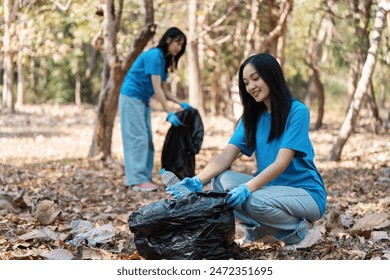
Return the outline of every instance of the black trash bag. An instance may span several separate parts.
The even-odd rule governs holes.
[[[183,125],[177,127],[171,126],[167,133],[163,146],[161,159],[162,167],[173,172],[181,179],[185,177],[191,177],[195,176],[195,155],[199,153],[203,141],[204,129],[200,114],[197,109],[190,108],[175,113]]]
[[[210,191],[191,193],[177,200],[164,199],[147,205],[130,214],[128,221],[129,228],[134,234],[135,245],[139,254],[146,259],[190,260],[211,259],[227,259],[232,258],[235,246],[234,240],[235,232],[235,223],[233,211],[226,203],[228,194],[224,192]]]

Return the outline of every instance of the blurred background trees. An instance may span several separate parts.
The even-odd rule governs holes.
[[[388,125],[389,112],[390,18],[387,8],[389,1],[383,0],[316,0],[312,1],[290,0],[153,0],[153,22],[156,26],[155,35],[148,40],[145,48],[154,47],[164,31],[171,26],[177,26],[186,32],[189,42],[187,51],[177,73],[171,75],[172,91],[180,97],[188,100],[204,115],[223,115],[235,121],[240,114],[240,102],[237,93],[237,71],[240,64],[248,55],[260,52],[269,52],[277,57],[282,65],[293,93],[312,108],[316,118],[314,129],[320,129],[328,112],[340,111],[346,116],[356,94],[370,47],[377,13],[382,8],[384,17],[372,72],[362,93],[359,109],[364,107],[372,131],[377,133],[379,127]],[[0,70],[1,112],[12,112],[23,104],[59,103],[90,104],[98,105],[102,97],[107,50],[107,36],[100,36],[105,17],[99,16],[101,5],[112,5],[119,20],[115,36],[116,59],[122,63],[128,56],[132,45],[144,26],[146,13],[143,0],[85,0],[81,1],[63,0],[2,0],[0,10]],[[329,157],[338,160],[339,152]],[[131,63],[122,68],[122,74]],[[117,92],[113,92],[110,98],[115,98]]]

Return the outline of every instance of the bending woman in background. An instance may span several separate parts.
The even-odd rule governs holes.
[[[198,175],[191,178],[184,178],[180,183],[167,188],[167,192],[178,198],[192,191],[200,191],[205,183],[212,179],[211,184],[214,190],[228,191],[230,195],[226,202],[234,209],[235,216],[244,228],[246,243],[270,235],[289,244],[300,243],[302,247],[309,246],[313,239],[319,238],[318,233],[308,234],[309,223],[318,220],[324,214],[326,205],[326,193],[323,181],[314,163],[314,153],[309,134],[310,117],[308,108],[301,102],[293,98],[287,86],[281,67],[274,57],[265,53],[249,57],[239,68],[239,91],[243,107],[243,114],[234,133],[229,142],[222,152],[212,160],[206,166]],[[255,151],[258,169],[253,176],[227,170],[240,153],[251,156]]]
[[[170,100],[180,105],[185,109],[191,106],[187,103],[183,102],[169,92],[167,84],[168,74],[168,69],[172,72],[176,70],[180,57],[184,54],[186,46],[186,36],[180,29],[173,27],[167,30],[159,42],[158,46],[142,53],[133,63],[125,78],[120,91],[119,102],[119,112],[121,127],[124,152],[125,180],[125,185],[132,187],[136,191],[151,191],[155,190],[159,187],[153,183],[152,176],[154,156],[154,147],[152,137],[150,99],[153,96],[161,103],[162,107],[167,113],[167,119],[172,125],[176,126],[180,125],[180,121],[171,108],[168,107],[167,100]]]

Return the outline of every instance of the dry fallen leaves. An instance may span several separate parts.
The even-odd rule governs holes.
[[[95,108],[91,106],[43,106],[24,106],[14,115],[0,113],[0,259],[122,259],[126,260],[141,259],[134,247],[134,237],[127,227],[127,218],[131,212],[146,204],[167,197],[163,189],[150,193],[135,193],[123,186],[122,143],[117,119],[114,128],[112,151],[113,157],[110,162],[103,162],[98,159],[87,159],[86,155],[92,138]],[[374,135],[367,126],[360,125],[349,139],[340,162],[329,162],[325,159],[342,120],[334,114],[328,114],[324,120],[324,129],[310,132],[317,155],[316,161],[328,189],[328,205],[324,217],[317,223],[323,234],[321,240],[310,248],[287,252],[279,245],[263,243],[237,246],[237,259],[390,259],[390,227],[388,223],[390,199],[390,145],[387,131]],[[221,117],[208,117],[203,119],[206,131],[203,146],[196,158],[197,170],[201,169],[228,141],[235,123]],[[112,223],[116,235],[93,248],[84,242],[77,246],[71,243],[75,235],[70,224],[76,220],[89,221],[94,228]],[[160,160],[162,147],[169,124],[165,122],[165,115],[158,111],[153,113],[152,127],[154,131],[155,155],[154,179],[159,182],[157,173],[161,166]],[[231,167],[235,170],[250,173],[255,170],[254,160],[241,156]]]
[[[39,222],[44,225],[48,225],[54,222],[55,220],[61,212],[60,210],[56,211],[55,207],[55,203],[52,201],[47,200],[43,200],[38,203],[37,208],[35,214],[35,216],[38,221]]]

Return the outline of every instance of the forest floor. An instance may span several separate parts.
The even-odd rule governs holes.
[[[146,193],[134,192],[124,185],[122,145],[118,117],[114,126],[111,160],[103,162],[97,158],[86,158],[92,138],[96,107],[90,106],[29,105],[18,108],[15,114],[0,112],[0,260],[39,259],[140,259],[135,247],[133,235],[130,231],[127,222],[130,213],[149,203],[168,197],[163,188],[155,192]],[[322,130],[310,132],[316,154],[315,160],[327,187],[328,203],[325,215],[315,225],[321,230],[322,236],[312,247],[293,251],[283,250],[284,244],[252,243],[239,246],[234,259],[311,260],[374,260],[390,260],[390,150],[389,131],[382,128],[378,135],[372,132],[369,125],[361,120],[345,146],[339,162],[328,161],[327,157],[343,120],[343,115],[327,112],[324,118],[324,124]],[[205,131],[202,148],[196,159],[196,170],[200,169],[225,146],[233,130],[234,123],[222,117],[207,116],[203,120]],[[156,182],[162,184],[157,175],[161,165],[162,146],[169,127],[162,112],[154,111],[152,123],[154,133],[155,155],[154,177]],[[255,163],[251,158],[241,157],[233,164],[232,169],[250,174],[255,171]],[[81,232],[83,226],[85,231],[96,230],[91,242],[77,241],[75,237]]]

